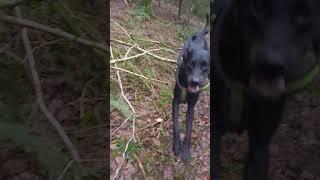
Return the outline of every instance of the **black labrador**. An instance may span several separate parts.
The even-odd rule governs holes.
[[[195,34],[187,40],[180,52],[177,63],[176,78],[176,82],[174,90],[174,97],[172,103],[173,131],[173,151],[175,156],[179,156],[181,150],[181,157],[184,162],[188,160],[190,152],[190,144],[192,128],[192,124],[194,113],[194,108],[198,98],[201,89],[206,83],[207,77],[209,77],[210,64],[209,63],[209,51],[207,43],[204,37],[209,31],[209,18],[207,15],[207,22],[203,30]],[[180,141],[179,118],[179,104],[187,102],[188,106],[186,117],[186,132],[182,146]]]
[[[295,80],[306,62],[313,62],[312,67],[316,66],[319,59],[320,48],[320,0],[215,0],[212,13],[216,14],[215,24],[212,43],[213,48],[211,56],[211,73],[214,77],[211,95],[211,112],[213,116],[211,127],[211,150],[213,151],[211,169],[211,174],[214,180],[219,180],[220,168],[221,135],[230,130],[248,130],[249,142],[248,160],[244,169],[244,180],[266,180],[268,176],[269,160],[269,148],[274,134],[281,120],[285,103],[289,94],[298,88],[291,82]]]

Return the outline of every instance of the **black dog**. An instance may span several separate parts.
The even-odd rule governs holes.
[[[210,68],[209,61],[209,52],[207,43],[204,37],[209,31],[209,18],[207,15],[207,22],[203,30],[194,35],[186,41],[179,55],[178,62],[176,77],[176,82],[174,90],[174,97],[172,103],[173,129],[173,151],[176,157],[180,154],[180,150],[181,142],[180,144],[179,117],[179,104],[187,102],[188,108],[186,115],[186,134],[181,149],[182,153],[182,159],[184,162],[188,160],[190,152],[190,144],[192,128],[192,124],[194,112],[194,108],[198,98],[201,88],[205,85],[207,77],[209,77],[209,72]]]
[[[274,133],[280,123],[283,110],[288,95],[307,84],[312,78],[305,79],[299,83],[294,82],[306,66],[304,62],[310,62],[311,70],[303,73],[310,77],[315,76],[318,67],[320,39],[320,1],[314,0],[216,0],[213,11],[216,15],[213,37],[213,50],[211,55],[212,71],[214,75],[213,86],[211,94],[213,121],[211,128],[211,150],[213,150],[212,169],[213,180],[219,180],[221,141],[221,135],[231,128],[237,130],[248,129],[249,145],[248,161],[244,170],[244,180],[266,180],[268,176],[269,158],[269,148]]]

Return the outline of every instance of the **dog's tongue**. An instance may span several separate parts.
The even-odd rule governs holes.
[[[199,92],[199,86],[189,85],[188,88],[188,92],[193,93],[195,93]]]
[[[285,81],[283,77],[282,76],[273,78],[274,79],[268,79],[260,78],[256,76],[252,76],[250,79],[249,88],[249,90],[257,96],[270,99],[275,99],[281,96],[285,91]]]

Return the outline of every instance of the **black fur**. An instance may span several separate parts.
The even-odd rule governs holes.
[[[188,39],[184,45],[181,51],[178,59],[178,63],[181,63],[180,67],[181,68],[177,69],[178,73],[178,79],[183,89],[184,88],[187,89],[187,100],[188,108],[186,116],[186,134],[181,148],[179,125],[179,105],[181,102],[181,98],[182,90],[176,81],[176,83],[174,90],[174,97],[172,103],[173,129],[173,151],[175,156],[179,156],[181,150],[181,157],[184,162],[188,160],[190,152],[190,144],[192,128],[192,123],[194,112],[194,108],[199,96],[199,87],[205,83],[207,77],[209,77],[210,64],[209,63],[209,51],[207,43],[204,37],[209,31],[209,19],[207,15],[207,21],[206,25],[202,31],[197,33]]]
[[[320,8],[319,1],[315,0],[216,0],[214,7],[214,11],[217,15],[216,22],[214,29],[212,45],[213,49],[211,56],[211,62],[218,61],[221,63],[221,67],[213,65],[214,84],[211,92],[212,112],[213,117],[211,125],[211,150],[213,151],[211,168],[212,174],[214,180],[219,180],[220,164],[221,137],[228,129],[224,124],[226,103],[223,98],[227,96],[228,88],[223,81],[226,76],[231,79],[242,83],[246,88],[245,95],[248,105],[248,117],[246,122],[243,122],[248,130],[249,142],[249,146],[248,161],[244,170],[244,180],[266,180],[268,176],[269,160],[269,148],[274,134],[280,122],[287,96],[286,83],[293,78],[297,70],[297,64],[302,62],[307,52],[312,53],[314,58],[319,59],[320,15],[319,10]],[[223,73],[218,73],[219,68],[223,70]]]

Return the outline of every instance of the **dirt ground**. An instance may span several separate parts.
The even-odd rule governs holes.
[[[303,91],[295,94],[290,97],[286,107],[283,120],[273,140],[271,148],[271,156],[270,179],[275,180],[320,180],[320,168],[319,164],[320,160],[320,152],[318,149],[320,146],[320,123],[319,119],[320,113],[319,78],[309,87]],[[244,133],[240,135],[236,134],[230,134],[223,138],[224,145],[223,149],[224,171],[225,175],[223,179],[230,180],[241,180],[241,169],[243,166],[247,150],[247,137]]]

